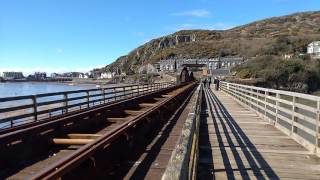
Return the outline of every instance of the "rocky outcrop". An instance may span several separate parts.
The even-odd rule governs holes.
[[[181,43],[193,42],[196,41],[196,35],[194,34],[190,35],[177,35],[173,36],[163,37],[159,43],[158,48],[161,49],[165,48],[172,47]]]

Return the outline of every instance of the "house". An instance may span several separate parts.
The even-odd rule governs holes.
[[[286,54],[282,55],[283,59],[287,60],[293,58],[294,54],[290,53],[292,54]]]
[[[308,54],[312,57],[310,58],[316,59],[320,59],[320,41],[315,41],[311,43],[310,43],[307,48],[307,54]]]
[[[80,73],[79,76],[79,78],[84,79],[88,79],[89,78],[89,74],[87,73]]]
[[[103,72],[105,73],[101,73],[100,78],[101,79],[111,79],[115,76],[115,72]]]
[[[4,77],[2,78],[8,80],[13,79],[20,79],[24,78],[23,73],[21,72],[3,72],[2,76]]]
[[[48,77],[47,76],[46,72],[35,72],[34,74],[34,78],[37,80],[44,80]]]

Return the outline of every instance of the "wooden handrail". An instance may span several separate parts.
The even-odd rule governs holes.
[[[232,96],[237,101],[255,111],[260,116],[269,121],[269,123],[273,125],[299,143],[318,156],[320,156],[320,147],[319,140],[320,136],[319,132],[320,116],[320,97],[317,96],[300,93],[271,89],[232,83],[222,81],[220,84],[222,91]]]

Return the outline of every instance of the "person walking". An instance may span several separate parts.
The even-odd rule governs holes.
[[[219,89],[220,80],[218,79],[217,78],[216,85],[216,91],[220,90]]]
[[[214,88],[213,88],[215,91],[217,84],[217,78],[215,77],[213,81],[214,85]]]
[[[204,87],[208,86],[207,85],[207,81],[206,77],[203,81]]]
[[[208,86],[209,90],[211,86],[211,77],[209,77]]]

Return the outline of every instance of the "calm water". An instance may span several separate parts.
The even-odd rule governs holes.
[[[7,83],[0,83],[0,98],[5,97],[18,96],[27,95],[31,95],[44,93],[59,92],[64,91],[79,90],[83,89],[96,88],[92,85],[86,85],[72,86],[67,84],[59,83],[49,83],[29,82],[20,82],[16,83],[11,82]]]

